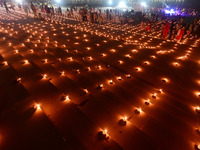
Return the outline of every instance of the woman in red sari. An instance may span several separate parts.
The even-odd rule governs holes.
[[[167,36],[170,28],[169,23],[170,22],[167,22],[164,28],[163,33],[163,39],[166,39]]]
[[[177,42],[180,42],[182,38],[182,37],[184,34],[185,27],[181,27],[183,28],[179,29],[176,37]]]

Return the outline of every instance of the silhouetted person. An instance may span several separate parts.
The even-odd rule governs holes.
[[[32,2],[31,3],[31,8],[34,14],[34,18],[37,17],[36,13],[36,9]]]
[[[6,0],[3,1],[5,2],[3,2],[7,13],[11,13],[8,8],[6,2]]]

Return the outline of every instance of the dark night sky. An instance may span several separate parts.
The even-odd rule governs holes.
[[[200,8],[200,0],[185,0],[186,5],[187,4],[191,4],[191,6],[196,8]]]

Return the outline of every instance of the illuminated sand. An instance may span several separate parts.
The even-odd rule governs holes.
[[[200,127],[198,106],[200,106],[200,61],[199,40],[193,39],[184,39],[185,44],[177,44],[172,41],[163,41],[156,38],[157,32],[148,33],[149,37],[145,36],[139,26],[131,27],[112,25],[102,26],[82,24],[67,20],[64,24],[53,24],[32,19],[18,13],[6,15],[5,10],[0,9],[0,52],[1,56],[0,63],[0,85],[1,89],[0,100],[1,113],[0,118],[0,149],[6,150],[11,149],[84,149],[99,150],[103,149],[150,150],[188,150],[195,149],[195,145],[200,144],[200,135],[198,130]],[[102,139],[98,136],[100,131],[110,139]]]

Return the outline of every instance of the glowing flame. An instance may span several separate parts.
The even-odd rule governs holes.
[[[47,74],[44,74],[43,77],[43,79],[46,79],[47,78]]]
[[[69,96],[66,96],[65,99],[65,101],[69,102],[70,100]]]

